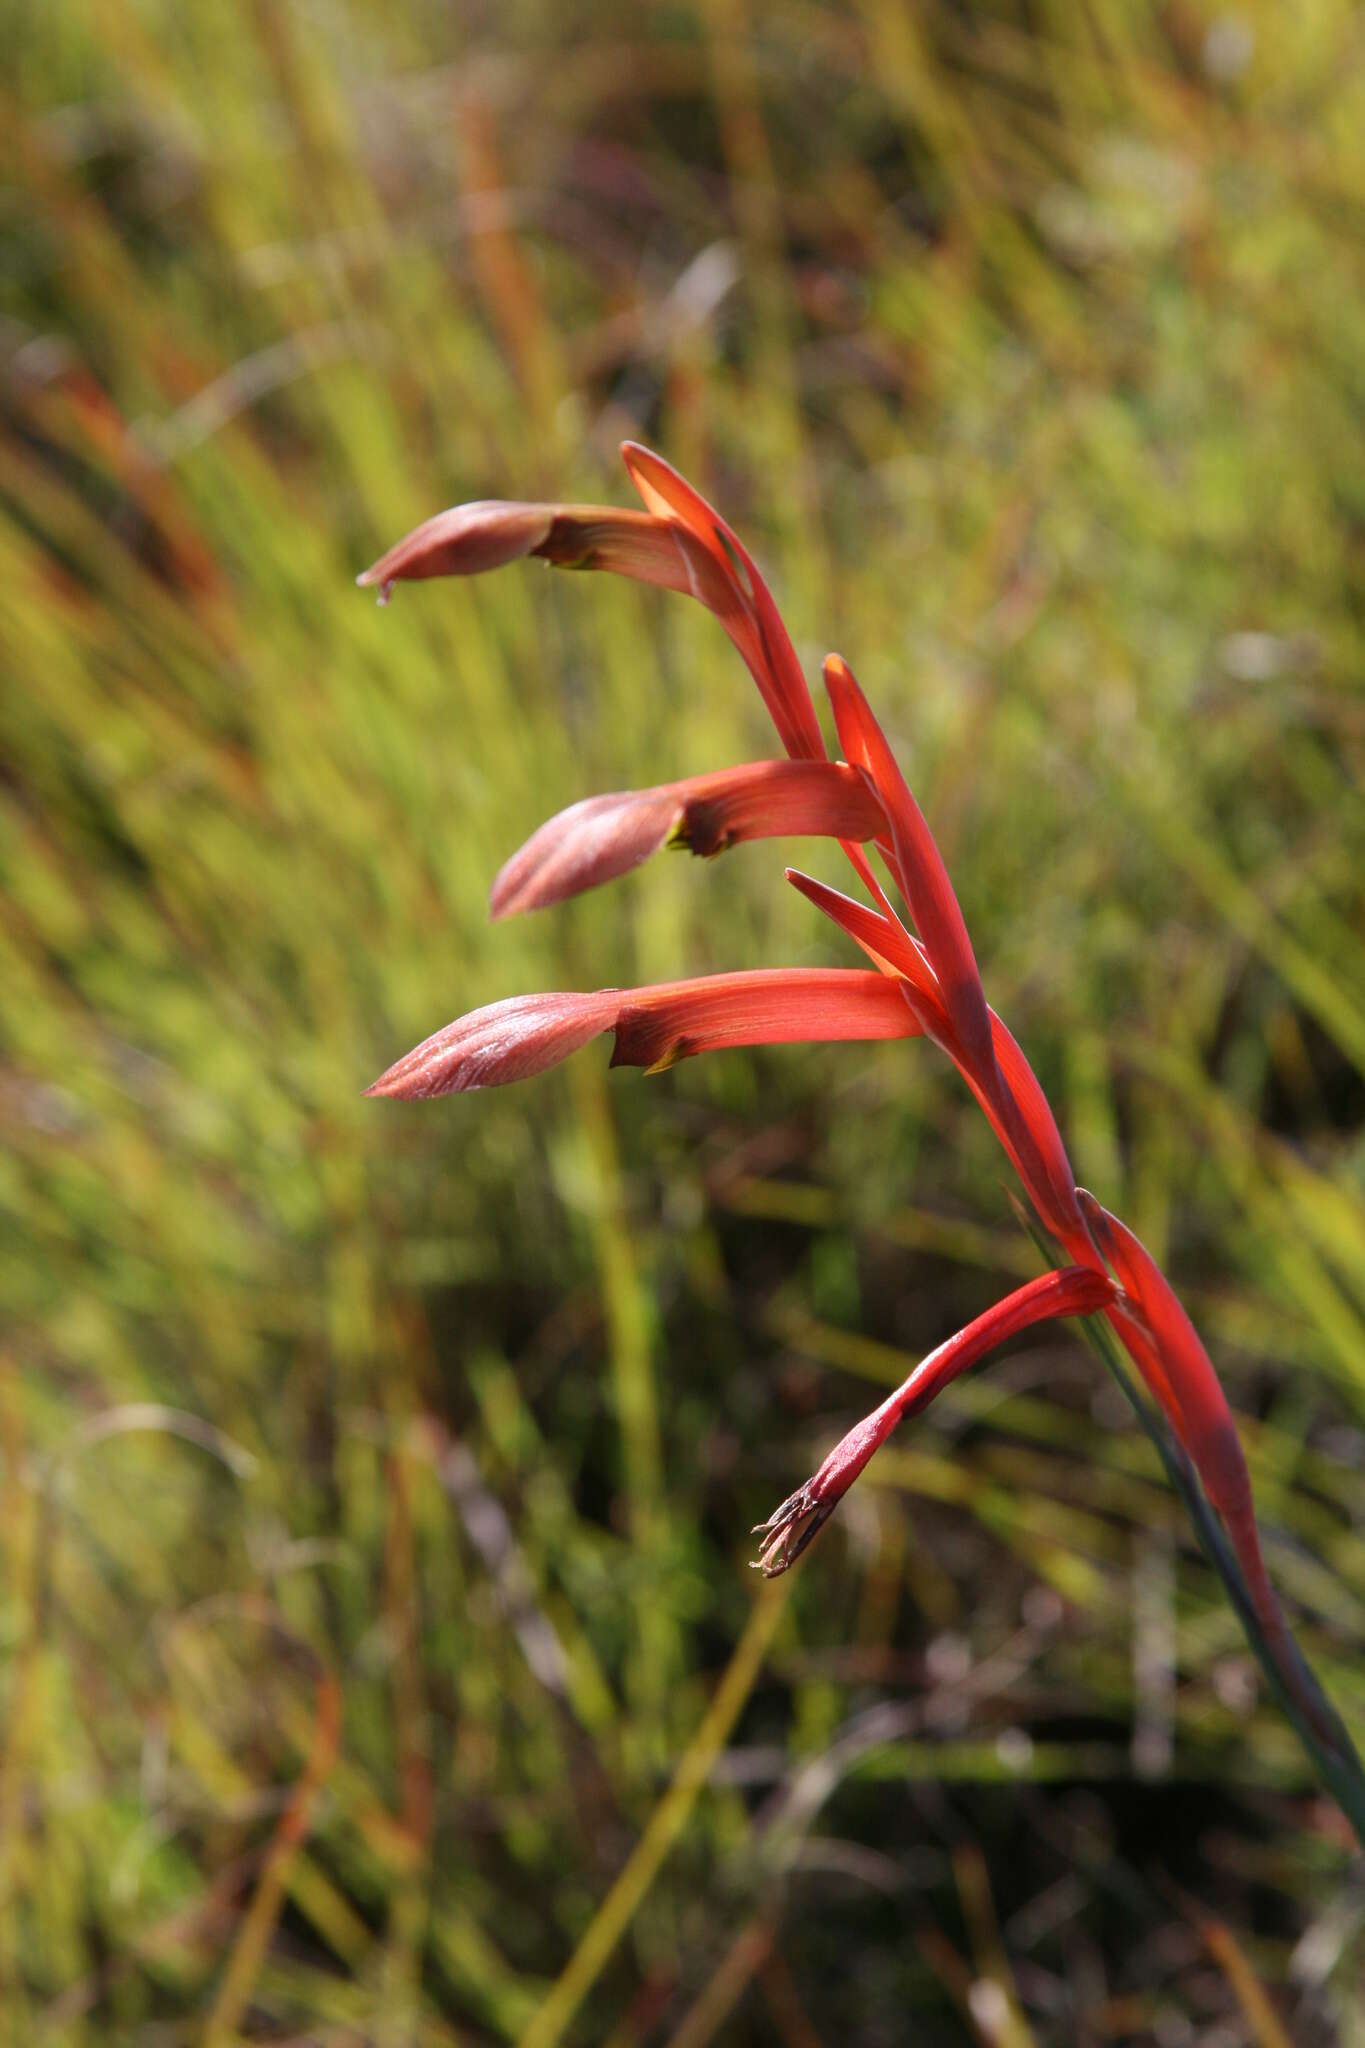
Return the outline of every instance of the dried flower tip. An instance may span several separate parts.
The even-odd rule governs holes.
[[[776,1578],[786,1572],[804,1552],[833,1513],[838,1498],[822,1502],[813,1496],[813,1482],[808,1481],[782,1504],[766,1522],[756,1525],[751,1533],[763,1535],[765,1539],[758,1557],[751,1561],[751,1568],[761,1570],[765,1578]]]

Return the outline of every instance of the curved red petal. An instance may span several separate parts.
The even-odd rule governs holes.
[[[727,570],[744,609],[754,643],[752,652],[733,634],[754,675],[789,754],[795,757],[824,758],[826,750],[806,679],[772,596],[747,549],[715,509],[661,457],[636,442],[626,441],[620,449],[629,474],[649,510],[658,516],[672,516],[699,539],[717,564]]]
[[[1095,1245],[1141,1312],[1183,1417],[1185,1442],[1211,1500],[1224,1514],[1250,1502],[1250,1481],[1227,1399],[1212,1363],[1187,1314],[1153,1258],[1133,1232],[1085,1190],[1077,1190],[1078,1200]]]
[[[895,866],[912,915],[923,940],[964,1055],[987,1081],[995,1071],[992,1037],[985,996],[965,922],[943,862],[924,816],[908,787],[886,739],[846,661],[831,655],[824,664],[824,675],[846,759],[869,774],[890,823]]]
[[[724,974],[632,992],[622,1001],[612,1065],[639,1065],[654,1072],[703,1051],[750,1045],[905,1038],[917,1035],[919,1027],[891,980],[866,970],[790,968]]]

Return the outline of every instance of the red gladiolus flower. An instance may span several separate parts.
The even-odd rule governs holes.
[[[600,568],[696,597],[716,615],[750,668],[788,757],[578,803],[543,825],[501,871],[491,892],[495,916],[550,904],[631,870],[664,844],[686,844],[700,854],[775,834],[818,834],[837,839],[873,899],[868,905],[791,870],[788,879],[862,948],[876,971],[789,969],[723,974],[646,989],[516,997],[455,1021],[390,1068],[369,1093],[421,1098],[522,1079],[554,1065],[601,1032],[615,1032],[614,1063],[657,1069],[694,1053],[727,1046],[926,1036],[948,1053],[991,1124],[1045,1227],[1072,1263],[1011,1294],[924,1360],[904,1386],[844,1439],[812,1478],[763,1524],[762,1569],[782,1571],[799,1555],[889,1431],[992,1346],[1045,1317],[1101,1313],[1125,1347],[1220,1512],[1264,1632],[1284,1648],[1282,1677],[1295,1689],[1293,1648],[1262,1562],[1245,1459],[1214,1367],[1171,1289],[1135,1236],[1077,1187],[1052,1110],[1024,1053],[987,1002],[965,919],[929,827],[849,666],[832,655],[823,670],[845,762],[829,762],[800,662],[754,561],[718,514],[658,456],[629,443],[622,451],[646,510],[488,502],[454,508],[424,523],[359,578],[386,596],[396,580],[477,573],[532,555],[561,567]],[[904,922],[862,848],[871,843],[910,918]]]
[[[385,603],[395,581],[480,573],[534,555],[562,568],[607,570],[696,597],[718,617],[748,665],[790,756],[823,760],[825,751],[807,684],[772,598],[746,550],[716,513],[660,457],[627,442],[622,454],[648,509],[645,513],[601,507],[482,501],[438,513],[399,542],[357,579],[362,587],[377,586]]]
[[[502,1000],[454,1021],[397,1062],[365,1091],[369,1095],[419,1100],[522,1080],[556,1065],[603,1032],[615,1032],[612,1066],[637,1065],[655,1073],[698,1053],[719,1048],[802,1042],[891,1039],[914,1036],[920,1028],[891,981],[868,971],[794,968],[737,972],[629,990],[528,995]]]

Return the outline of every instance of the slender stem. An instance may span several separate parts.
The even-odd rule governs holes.
[[[1163,1420],[1141,1396],[1124,1366],[1111,1331],[1097,1317],[1082,1321],[1081,1330],[1105,1363],[1160,1457],[1170,1482],[1183,1499],[1202,1550],[1222,1581],[1249,1643],[1284,1714],[1293,1727],[1316,1772],[1343,1811],[1365,1848],[1365,1770],[1351,1737],[1306,1659],[1287,1636],[1282,1648],[1295,1659],[1296,1670],[1290,1674],[1260,1623],[1240,1568],[1218,1518],[1207,1498],[1192,1465]],[[1312,1727],[1295,1694],[1309,1693],[1334,1739],[1330,1746]]]
[[[1164,1419],[1139,1392],[1125,1364],[1112,1330],[1100,1317],[1077,1318],[1079,1330],[1104,1363],[1157,1452],[1171,1485],[1184,1501],[1200,1546],[1223,1585],[1248,1641],[1285,1716],[1294,1729],[1319,1779],[1331,1794],[1365,1848],[1365,1767],[1346,1727],[1306,1659],[1286,1631],[1278,1647],[1262,1627],[1241,1568],[1193,1466]],[[1063,1256],[1021,1207],[1017,1211],[1049,1265]],[[1330,1742],[1311,1724],[1302,1704],[1305,1693],[1315,1705],[1320,1723],[1331,1734]],[[1282,1659],[1293,1657],[1292,1672]]]

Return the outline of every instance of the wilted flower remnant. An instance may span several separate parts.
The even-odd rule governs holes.
[[[823,670],[843,761],[829,760],[804,674],[772,598],[748,552],[716,512],[659,456],[628,442],[622,453],[645,510],[482,502],[438,514],[390,550],[358,580],[386,596],[398,580],[478,573],[532,555],[564,567],[604,569],[696,597],[717,616],[750,669],[786,755],[640,791],[586,798],[542,826],[496,877],[491,897],[494,916],[549,904],[627,872],[667,843],[710,855],[745,840],[798,834],[838,839],[871,901],[855,899],[792,869],[787,879],[855,942],[872,966],[859,970],[760,969],[637,989],[511,997],[451,1023],[388,1069],[369,1094],[424,1098],[520,1079],[556,1064],[601,1032],[615,1033],[613,1063],[657,1069],[716,1047],[819,1040],[929,1038],[951,1059],[995,1131],[1048,1235],[1070,1262],[1018,1289],[927,1357],[902,1387],[844,1438],[813,1476],[761,1525],[760,1568],[774,1576],[794,1563],[888,1434],[988,1350],[1039,1320],[1098,1315],[1122,1344],[1218,1511],[1243,1581],[1242,1593],[1287,1693],[1321,1741],[1340,1751],[1340,1730],[1303,1669],[1263,1563],[1246,1463],[1222,1387],[1198,1335],[1158,1267],[1131,1231],[1076,1183],[1053,1113],[1026,1056],[987,1001],[962,912],[928,825],[849,666],[832,655]],[[903,911],[877,878],[866,848],[883,861]]]

